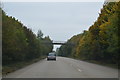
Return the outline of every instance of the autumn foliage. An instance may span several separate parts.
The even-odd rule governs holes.
[[[119,30],[118,32],[120,25],[120,2],[109,2],[104,4],[102,10],[101,8],[101,13],[100,13],[98,18],[96,22],[91,26],[90,27],[88,31],[83,31],[83,33],[73,36],[72,38],[67,41],[70,42],[74,42],[75,44],[74,46],[70,46],[66,45],[61,46],[59,50],[59,55],[64,56],[68,56],[81,59],[84,60],[92,60],[99,61],[107,63],[117,64],[119,63],[119,59],[118,56],[120,56],[119,52],[120,48],[118,44],[119,40],[119,34],[118,36]]]

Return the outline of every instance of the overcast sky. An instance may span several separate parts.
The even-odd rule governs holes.
[[[72,37],[72,36],[83,32],[83,30],[88,30],[89,27],[97,20],[98,14],[99,12],[100,14],[100,10],[102,7],[104,2],[75,2],[77,3],[69,2],[33,2],[15,2],[8,3],[4,3],[4,11],[8,14],[6,15],[12,16],[16,18],[22,22],[25,25],[29,28],[31,28],[35,34],[37,33],[40,28],[45,36],[49,35],[52,40],[59,41],[66,41]],[[56,45],[55,48],[57,47]]]

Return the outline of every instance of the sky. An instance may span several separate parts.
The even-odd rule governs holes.
[[[96,21],[98,16],[99,16],[100,10],[103,6],[103,3],[105,2],[4,2],[3,4],[3,8],[7,15],[12,16],[19,20],[20,21],[26,26],[31,29],[36,34],[39,29],[43,31],[44,36],[48,36],[49,35],[52,40],[55,41],[66,41],[72,37],[73,36],[81,33],[85,30],[88,30],[91,25]],[[54,48],[54,50],[58,47],[61,45],[55,45]]]

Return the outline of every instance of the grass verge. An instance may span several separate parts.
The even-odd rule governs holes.
[[[118,67],[118,64],[114,64],[106,63],[101,61],[89,60],[82,60],[78,58],[75,58],[70,56],[69,58],[71,58],[83,61],[96,64],[108,67],[116,69],[120,69]]]
[[[6,66],[2,66],[2,74],[3,76],[8,74],[9,73],[13,72],[17,70],[25,67],[29,65],[37,62],[43,59],[45,59],[45,56],[39,58],[37,58],[30,61],[19,62],[19,63],[7,65]]]
[[[87,62],[93,63],[104,66],[113,68],[118,69],[118,64],[112,64],[103,62],[92,60],[84,60]]]

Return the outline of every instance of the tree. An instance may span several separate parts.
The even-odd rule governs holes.
[[[43,34],[41,30],[38,31],[38,39],[37,37],[32,31],[32,30],[23,25],[20,21],[17,20],[13,17],[7,16],[5,12],[2,9],[2,49],[3,53],[2,56],[3,66],[6,65],[19,63],[20,62],[29,61],[33,59],[35,59],[39,57],[45,56],[48,53],[52,51],[53,47],[53,45],[46,45],[42,43],[40,42],[42,41],[47,41],[51,42],[51,39],[48,37],[42,38],[43,36]]]
[[[38,30],[37,37],[37,38],[42,39],[43,38],[43,34],[41,30]]]
[[[118,35],[119,31],[120,21],[120,1],[118,2],[108,2],[104,4],[102,10],[101,8],[101,13],[100,13],[98,18],[92,26],[90,26],[89,30],[77,35],[78,36],[74,36],[66,42],[72,42],[76,43],[76,45],[72,47],[65,45],[61,46],[59,50],[59,54],[62,56],[67,56],[71,55],[72,57],[77,58],[84,60],[93,60],[105,63],[115,64],[115,65],[119,63],[119,59],[118,56],[120,56],[119,52],[120,48],[119,44],[118,46],[120,36]]]

